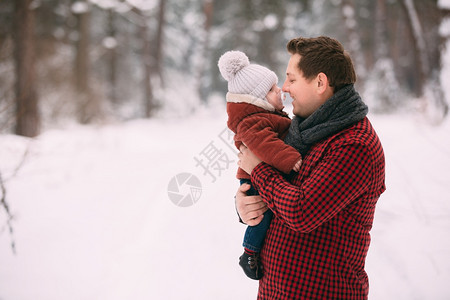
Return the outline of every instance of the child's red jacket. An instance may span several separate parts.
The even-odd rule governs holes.
[[[294,148],[284,143],[283,139],[287,134],[291,121],[288,115],[282,111],[276,111],[272,105],[266,101],[246,94],[237,94],[227,93],[227,106],[228,120],[227,125],[235,134],[234,140],[237,148],[243,143],[258,157],[263,161],[284,173],[289,174],[297,161],[301,160],[301,154]],[[240,179],[250,179],[250,176],[243,170],[239,168],[236,177]]]

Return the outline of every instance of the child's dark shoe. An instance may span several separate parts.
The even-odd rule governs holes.
[[[239,258],[239,265],[243,268],[244,272],[247,276],[248,277],[252,279],[257,280],[261,279],[263,276],[263,267],[260,259],[259,252],[255,252],[252,254],[248,254],[247,252],[243,252],[245,253]]]

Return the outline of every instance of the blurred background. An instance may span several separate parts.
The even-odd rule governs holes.
[[[366,268],[370,277],[370,300],[450,300],[450,201],[449,169],[450,165],[450,120],[448,116],[450,89],[450,0],[171,0],[0,0],[0,300],[159,299],[256,299],[257,282],[247,280],[237,264],[245,226],[237,222],[233,198],[238,185],[235,175],[237,158],[231,136],[227,134],[225,96],[227,86],[217,67],[218,58],[228,50],[243,50],[251,60],[275,70],[282,84],[289,55],[285,48],[288,40],[301,36],[327,35],[338,39],[351,54],[357,71],[357,89],[369,107],[369,117],[382,141],[386,159],[386,190],[378,202]],[[189,208],[177,206],[168,197],[174,193],[170,182],[187,172],[201,181],[201,198]],[[178,197],[192,194],[192,186],[180,182]],[[216,150],[215,161],[205,158],[210,149]],[[287,102],[285,112],[292,112]]]
[[[182,0],[178,1],[156,0],[93,0],[85,1],[63,0],[1,0],[0,5],[0,132],[34,137],[44,130],[74,122],[84,124],[126,120],[159,116],[187,116],[202,106],[208,106],[215,97],[221,97],[220,101],[225,101],[226,83],[220,76],[217,66],[218,57],[226,51],[236,49],[246,52],[251,61],[265,65],[275,70],[282,82],[288,57],[285,48],[288,39],[300,36],[328,35],[337,38],[352,55],[358,74],[357,87],[373,113],[392,113],[402,109],[426,114],[431,122],[440,124],[448,112],[448,99],[445,95],[450,79],[441,76],[442,57],[447,51],[445,46],[450,35],[450,1],[422,0],[294,0]]]

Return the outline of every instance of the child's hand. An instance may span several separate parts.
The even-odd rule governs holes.
[[[302,164],[302,159],[298,160],[300,161],[297,161],[293,168],[293,169],[295,172],[299,172],[301,164]]]

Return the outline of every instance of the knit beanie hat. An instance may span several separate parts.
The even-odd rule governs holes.
[[[256,64],[250,64],[248,57],[242,51],[228,51],[221,56],[218,62],[218,65],[220,72],[224,79],[228,81],[228,90],[230,93],[243,94],[249,94],[263,100],[274,84],[278,84],[278,79],[275,73],[267,68]]]

